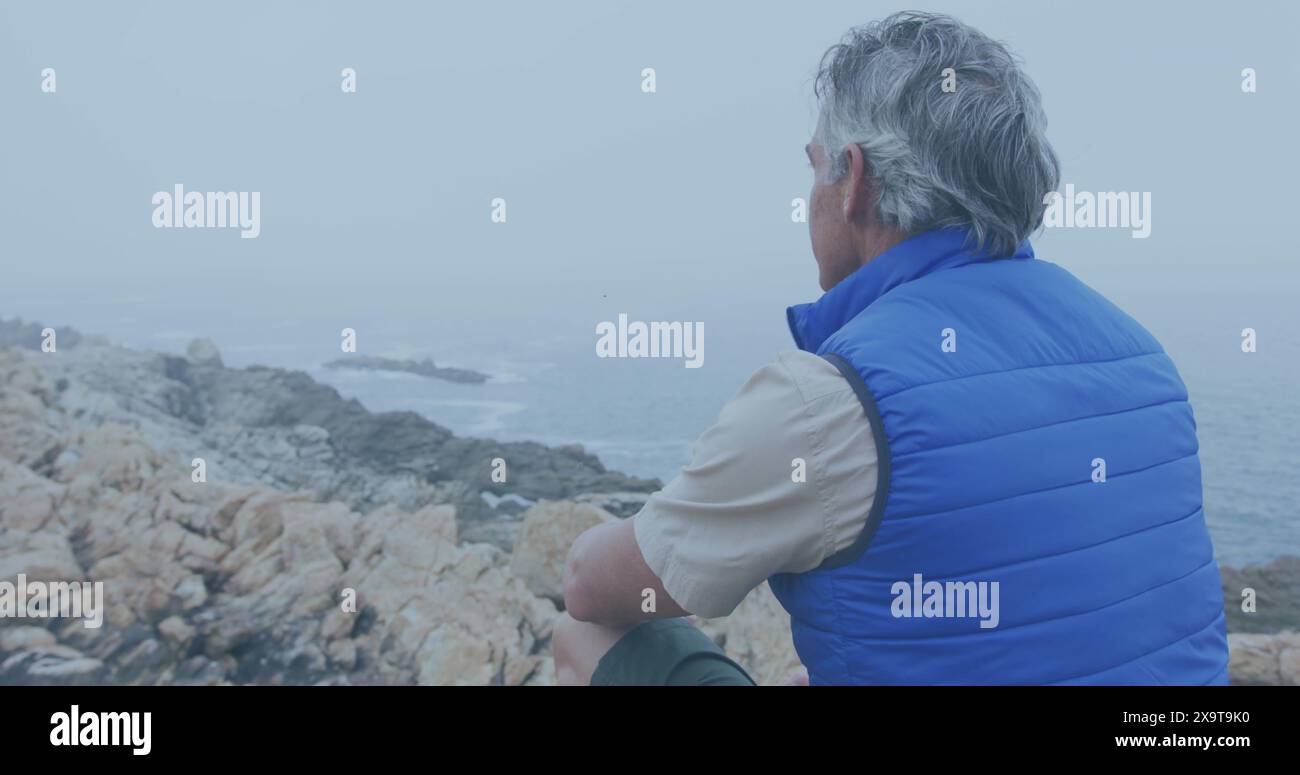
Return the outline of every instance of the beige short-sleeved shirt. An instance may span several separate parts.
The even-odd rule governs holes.
[[[855,542],[865,527],[877,487],[877,452],[869,420],[849,381],[827,360],[803,351],[788,351],[754,374],[722,411],[718,421],[697,440],[690,465],[653,497],[634,518],[635,537],[647,564],[660,579],[669,595],[686,610],[704,617],[726,616],[752,589],[777,572],[806,572]]]

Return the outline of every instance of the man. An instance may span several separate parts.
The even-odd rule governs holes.
[[[565,580],[566,617],[556,628],[554,648],[561,683],[748,683],[748,677],[681,616],[724,616],[765,579],[791,616],[794,642],[812,684],[919,683],[1227,683],[1227,647],[1219,575],[1204,522],[1194,420],[1184,385],[1157,341],[1135,321],[1061,268],[1035,258],[1027,238],[1040,224],[1046,196],[1058,186],[1058,162],[1047,140],[1039,93],[1002,45],[949,17],[903,12],[852,31],[824,56],[815,86],[822,113],[808,152],[814,171],[809,227],[824,297],[787,310],[796,346],[752,377],[695,447],[693,462],[633,518],[584,532],[571,549]]]

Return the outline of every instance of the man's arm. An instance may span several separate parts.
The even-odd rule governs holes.
[[[574,619],[611,626],[626,626],[650,619],[686,616],[690,614],[670,598],[659,578],[646,563],[635,538],[634,517],[593,527],[580,535],[569,551],[564,574],[563,587],[566,610]]]
[[[863,529],[874,497],[877,459],[870,424],[853,389],[832,364],[810,353],[789,352],[756,373],[723,409],[717,422],[696,441],[691,463],[661,491],[653,495],[635,517],[595,527],[580,536],[570,551],[563,585],[568,614],[576,620],[623,627],[650,619],[694,614],[710,618],[728,615],[750,591],[775,573],[803,573],[854,542]]]

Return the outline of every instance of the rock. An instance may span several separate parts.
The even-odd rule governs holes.
[[[421,361],[354,354],[348,357],[337,359],[324,364],[324,368],[334,368],[405,373],[468,384],[481,384],[489,379],[488,375],[471,370],[437,366],[432,359],[427,357]]]
[[[48,630],[41,627],[26,625],[17,625],[0,628],[0,653],[25,651],[52,646],[56,644],[55,636]]]
[[[164,620],[158,625],[158,629],[161,634],[178,647],[183,647],[191,641],[196,633],[196,629],[190,625],[183,619],[178,616],[171,616]]]
[[[42,331],[47,327],[37,322],[23,323],[20,318],[6,321],[0,318],[0,348],[9,347],[23,348],[40,352],[45,337]],[[54,327],[58,351],[71,350],[79,345],[83,338],[76,330],[69,327]]]
[[[628,517],[633,516],[643,508],[651,493],[639,492],[619,492],[605,493],[586,493],[576,496],[574,500],[581,503],[590,503],[618,517]]]
[[[164,459],[151,448],[137,431],[121,425],[108,424],[80,432],[71,442],[77,449],[77,454],[63,457],[54,470],[54,480],[67,483],[82,477],[89,486],[115,489],[124,492],[135,492],[141,490],[146,479],[155,475],[164,466]]]
[[[516,538],[510,565],[513,574],[521,579],[533,593],[562,604],[563,597],[562,581],[565,562],[568,551],[579,534],[594,526],[614,521],[614,517],[604,510],[585,503],[542,501],[528,510]]]
[[[25,532],[8,530],[0,531],[0,578],[14,583],[18,575],[23,574],[31,581],[80,580],[83,574],[65,532],[59,529],[45,531]]]
[[[759,685],[778,685],[787,683],[802,668],[792,641],[789,617],[774,596],[768,585],[764,583],[750,592],[730,616],[718,619],[704,620],[701,624],[702,629],[714,639],[732,659],[742,666]]]
[[[192,363],[198,366],[222,367],[223,363],[218,348],[209,338],[196,338],[190,342],[186,350],[186,358]]]
[[[1300,633],[1288,631],[1276,634],[1248,633],[1230,633],[1228,637],[1230,653],[1230,682],[1234,685],[1295,685],[1300,677],[1297,673],[1296,655],[1300,647]]]
[[[500,513],[482,500],[481,492],[516,496],[528,502],[570,498],[582,493],[651,493],[660,483],[607,471],[598,459],[574,445],[552,448],[535,443],[463,438],[413,412],[373,413],[304,373],[258,366],[241,369],[225,368],[215,347],[208,340],[194,340],[185,358],[121,348],[83,337],[65,352],[61,344],[75,332],[61,330],[58,357],[39,352],[38,324],[0,324],[0,349],[0,369],[0,384],[14,388],[0,392],[0,441],[0,457],[27,465],[68,451],[54,447],[63,430],[112,424],[136,428],[147,443],[164,458],[188,463],[198,456],[206,461],[210,481],[310,492],[317,500],[338,500],[363,513],[390,504],[412,511],[434,502],[454,505],[465,532],[509,549],[519,519],[508,509]],[[492,481],[493,461],[499,457],[508,463],[509,484]],[[59,465],[68,468],[76,462],[65,456]]]
[[[100,660],[89,658],[70,648],[54,645],[17,653],[0,663],[0,684],[28,685],[32,684],[53,685],[82,685],[101,681],[105,674],[105,666]]]
[[[69,619],[52,630],[23,626],[0,627],[0,683],[434,683],[539,683],[554,679],[545,653],[557,610],[511,574],[507,554],[490,545],[459,544],[455,506],[431,504],[410,512],[391,504],[363,516],[340,502],[317,502],[311,494],[191,480],[185,458],[164,456],[151,447],[137,429],[110,423],[71,430],[57,441],[61,452],[41,473],[11,459],[0,459],[0,575],[74,581],[93,579],[104,583],[105,620],[98,630]],[[350,590],[358,604],[345,612],[343,595]]]
[[[1295,645],[1288,645],[1279,652],[1279,678],[1282,685],[1296,686],[1300,684],[1300,644]]]
[[[1273,648],[1271,636],[1258,634],[1234,634],[1228,636],[1229,641],[1230,659],[1229,666],[1230,682],[1235,685],[1267,685],[1276,684],[1279,679],[1277,656]]]
[[[201,656],[196,656],[184,661],[164,675],[160,683],[169,683],[179,685],[223,685],[231,683],[224,678],[227,671],[220,662],[211,660]]]
[[[1276,633],[1286,629],[1300,629],[1300,555],[1283,555],[1266,564],[1241,568],[1226,566],[1221,567],[1221,578],[1225,601],[1225,612],[1228,619],[1228,629],[1232,632]],[[1254,612],[1243,611],[1243,590],[1254,590]]]
[[[357,559],[340,581],[343,586],[355,590],[362,611],[372,611],[376,623],[388,623],[383,629],[371,628],[356,639],[359,660],[373,665],[378,679],[388,681],[394,661],[418,665],[417,681],[428,684],[522,683],[536,671],[541,642],[548,637],[557,613],[553,605],[530,594],[519,580],[510,576],[503,553],[487,545],[455,545],[454,516],[448,507],[433,507],[413,514],[387,509],[367,517],[371,531],[357,552]]]
[[[58,400],[53,382],[38,368],[38,356],[0,350],[0,457],[22,465],[38,464],[56,454],[61,429],[57,425],[58,414],[55,408]]]
[[[25,532],[38,532],[55,518],[55,507],[63,495],[64,488],[37,474],[25,466],[0,458],[0,491],[7,495],[0,503],[0,530],[7,529]]]

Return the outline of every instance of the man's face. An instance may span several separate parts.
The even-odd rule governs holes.
[[[805,149],[814,172],[814,178],[809,203],[809,227],[813,253],[819,267],[819,284],[823,291],[829,290],[859,267],[860,263],[854,243],[851,222],[845,211],[845,186],[849,184],[850,174],[843,174],[838,181],[828,182],[830,165],[823,146],[814,138]]]

